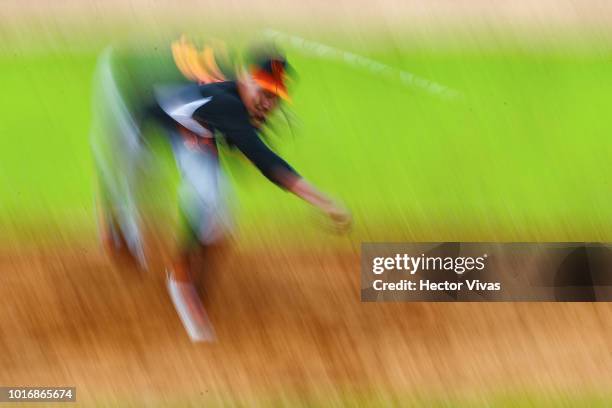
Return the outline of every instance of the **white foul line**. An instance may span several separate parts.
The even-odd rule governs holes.
[[[409,72],[397,69],[371,59],[346,51],[341,50],[327,45],[307,40],[297,36],[287,34],[271,29],[265,29],[264,34],[267,38],[283,41],[294,47],[312,55],[322,58],[327,58],[344,62],[349,65],[364,69],[378,75],[382,75],[393,80],[399,80],[403,85],[420,89],[432,95],[448,100],[455,100],[463,98],[461,92],[418,76]]]

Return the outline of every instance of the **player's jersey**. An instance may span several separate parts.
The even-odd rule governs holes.
[[[194,84],[182,85],[162,85],[154,87],[154,91],[156,102],[164,113],[176,122],[200,137],[213,138],[214,135],[212,131],[194,118],[194,113],[204,105],[212,100],[212,96],[203,96],[198,85]]]
[[[299,176],[288,164],[271,150],[260,138],[255,127],[251,123],[247,109],[239,95],[236,82],[230,81],[204,85],[188,84],[183,84],[175,86],[154,86],[154,92],[157,105],[158,116],[162,115],[167,123],[169,119],[174,123],[187,129],[200,137],[215,139],[215,132],[223,134],[228,143],[237,148],[269,179],[282,187],[288,187],[288,184],[296,180]]]

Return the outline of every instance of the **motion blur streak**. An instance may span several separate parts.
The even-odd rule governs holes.
[[[591,0],[494,2],[481,0],[278,1],[65,0],[60,2],[3,0],[0,10],[0,108],[0,305],[0,386],[76,386],[79,406],[363,406],[610,406],[612,383],[612,305],[607,303],[481,304],[394,303],[360,304],[359,251],[361,242],[612,242],[612,147],[611,102],[612,2]],[[195,260],[206,307],[218,338],[215,344],[192,344],[167,294],[164,268],[176,244],[178,172],[168,147],[150,128],[146,145],[137,144],[138,102],[150,96],[134,92],[140,85],[168,72],[160,61],[171,61],[174,40],[192,60],[173,71],[177,81],[206,81],[226,74],[221,57],[212,64],[204,47],[219,37],[231,52],[253,42],[265,28],[339,51],[338,56],[358,56],[390,68],[389,78],[349,66],[339,58],[320,58],[299,47],[287,47],[287,57],[297,74],[291,90],[291,117],[299,117],[299,127],[278,114],[271,119],[266,142],[314,182],[336,193],[353,212],[354,228],[348,237],[326,233],[304,204],[272,185],[222,146],[223,168],[235,186],[236,234]],[[119,183],[127,214],[133,211],[130,195],[144,205],[138,219],[143,225],[142,247],[147,256],[147,272],[125,261],[112,262],[99,245],[96,229],[97,167],[128,184],[132,170],[148,180],[139,192]],[[418,87],[404,86],[392,76],[404,72],[462,93],[464,103],[449,103]],[[112,77],[103,67],[108,46],[133,74]],[[99,119],[92,127],[109,141],[122,132],[130,149],[89,142],[93,116]],[[123,167],[130,154],[142,154],[139,167]]]
[[[438,83],[419,77],[409,72],[395,69],[379,62],[348,52],[337,49],[320,43],[312,42],[296,36],[287,35],[277,31],[268,29],[264,31],[265,36],[274,40],[283,41],[288,43],[302,51],[308,55],[313,55],[324,59],[339,60],[345,62],[350,66],[364,69],[377,76],[382,76],[393,79],[406,86],[418,88],[435,96],[445,99],[456,99],[461,97],[461,93]]]

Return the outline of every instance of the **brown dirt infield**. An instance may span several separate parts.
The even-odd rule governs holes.
[[[233,246],[218,250],[208,261],[206,282],[209,310],[220,338],[216,344],[190,344],[166,295],[162,271],[141,273],[128,266],[112,265],[92,238],[63,247],[25,248],[7,250],[0,255],[0,367],[0,385],[75,385],[81,402],[112,398],[154,402],[169,401],[182,395],[216,399],[225,396],[244,403],[254,396],[270,396],[280,393],[293,396],[334,395],[344,392],[375,392],[401,395],[430,393],[439,397],[517,390],[543,390],[557,392],[610,390],[612,374],[612,304],[445,304],[428,303],[362,304],[359,300],[359,253],[351,248],[267,252]]]

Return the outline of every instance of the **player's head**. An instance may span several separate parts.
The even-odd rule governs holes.
[[[284,100],[290,100],[288,93],[286,84],[287,80],[288,64],[286,60],[281,54],[276,55],[263,56],[262,59],[251,65],[250,69],[253,80],[258,85],[261,90]]]
[[[251,85],[245,104],[256,121],[264,121],[267,115],[279,104],[280,100],[290,100],[287,89],[288,69],[288,63],[282,54],[278,50],[267,47],[266,49],[258,49],[252,52],[248,69],[248,74]]]

